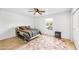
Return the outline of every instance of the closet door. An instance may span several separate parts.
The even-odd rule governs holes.
[[[77,49],[79,49],[79,10],[77,10],[73,15],[73,36],[74,42],[76,46]]]

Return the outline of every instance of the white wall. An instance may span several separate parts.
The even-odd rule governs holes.
[[[16,13],[7,11],[5,10],[0,10],[0,40],[3,39],[8,38],[14,36],[15,36],[15,27],[22,25],[31,25],[29,26],[34,27],[33,18],[26,15]]]
[[[44,17],[43,16],[41,17],[37,17],[34,22],[35,22],[36,26],[34,26],[42,31],[42,33],[43,33],[51,35],[54,35],[54,32],[57,31],[61,31],[62,35],[62,38],[66,38],[71,39],[70,32],[70,25],[71,17],[70,12],[62,12],[64,13],[60,13],[48,16]],[[46,18],[53,18],[54,23],[53,26],[53,30],[47,30],[45,24],[46,26],[45,21]]]
[[[79,49],[79,8],[73,15],[72,13],[73,17],[73,25],[72,23],[73,27],[73,39],[77,49]]]
[[[72,38],[70,36],[70,19],[71,19],[70,15],[71,17],[70,12],[64,12],[52,15],[39,17],[33,17],[26,15],[20,14],[19,12],[19,14],[15,12],[15,13],[10,11],[4,10],[0,10],[0,39],[4,39],[10,37],[15,36],[15,27],[22,25],[28,25],[32,27],[35,27],[42,31],[43,33],[51,35],[54,35],[54,32],[57,31],[61,31],[63,39],[64,38],[70,38],[68,39]],[[45,19],[48,18],[53,18],[54,19],[53,30],[52,31],[47,29],[46,28],[46,24]]]

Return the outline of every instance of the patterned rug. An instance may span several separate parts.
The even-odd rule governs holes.
[[[56,38],[44,35],[40,35],[39,37],[34,39],[26,44],[16,49],[19,50],[69,50],[70,49],[65,43],[64,41],[63,43],[63,41]]]

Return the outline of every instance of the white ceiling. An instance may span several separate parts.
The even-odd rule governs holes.
[[[15,13],[20,13],[25,15],[34,16],[41,16],[39,15],[33,15],[33,12],[27,12],[33,10],[33,8],[0,8],[0,10],[4,10]],[[42,8],[40,9],[47,11],[41,15],[44,16],[54,14],[62,12],[69,11],[72,9],[70,8]]]

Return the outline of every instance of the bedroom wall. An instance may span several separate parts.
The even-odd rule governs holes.
[[[23,14],[18,13],[14,12],[16,13],[10,11],[4,10],[0,10],[0,40],[3,39],[15,36],[15,27],[22,25],[30,25],[31,27],[35,27],[41,30],[43,33],[51,35],[54,35],[54,32],[57,31],[61,31],[62,33],[62,37],[65,38],[71,38],[70,35],[70,12],[64,12],[52,15],[46,16],[37,17],[33,17]],[[54,21],[53,26],[53,30],[50,30],[46,29],[46,25],[45,20],[46,19],[48,18],[53,18]]]
[[[6,10],[1,10],[0,8],[0,40],[11,37],[15,36],[15,27],[22,25],[31,25],[29,26],[34,27],[33,18],[27,15],[21,14],[20,13],[18,14],[19,13],[10,12]]]
[[[68,12],[64,12],[52,15],[47,16],[37,17],[34,22],[35,22],[36,26],[35,24],[35,27],[41,30],[43,34],[44,33],[50,35],[54,35],[54,32],[57,31],[61,31],[62,35],[62,38],[66,38],[71,39],[71,37],[70,33],[71,35],[70,30],[71,27],[70,26],[71,16],[69,10]],[[46,29],[46,25],[45,20],[47,18],[53,18],[53,30],[50,30]]]
[[[72,17],[73,15],[72,19],[73,21],[72,25],[73,29],[72,27],[73,33],[73,40],[77,49],[79,49],[79,8],[75,8],[77,9],[73,9],[72,12]]]

